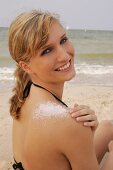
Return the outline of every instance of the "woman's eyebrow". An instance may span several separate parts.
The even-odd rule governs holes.
[[[52,42],[51,44],[48,44],[42,47],[41,50],[43,50],[49,47],[53,46]]]
[[[66,35],[66,33],[65,33],[59,38],[61,39],[65,37]]]
[[[40,49],[42,50],[52,46],[54,45],[51,43],[46,45],[45,45]],[[59,38],[61,39],[66,36],[66,33],[65,33]]]

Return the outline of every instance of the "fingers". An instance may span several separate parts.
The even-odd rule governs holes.
[[[81,122],[85,125],[83,126],[88,126],[93,128],[91,129],[96,129],[97,125],[98,127],[98,122],[97,117],[94,111],[90,109],[90,107],[83,105],[79,105],[75,104],[73,109],[71,109],[70,113],[72,118],[76,118],[74,119],[78,122]]]
[[[93,127],[97,127],[98,125],[98,121],[96,120],[94,121],[88,122],[84,122],[84,126]]]
[[[79,110],[75,111],[73,109],[73,112],[71,112],[71,116],[77,118],[75,117],[79,117],[89,115],[95,115],[95,112],[88,107],[88,108],[85,107],[84,109],[77,111]]]
[[[83,105],[77,105],[71,110],[70,114],[71,113],[83,110],[84,109],[90,110],[88,109],[91,109],[87,106]]]
[[[77,121],[86,122],[84,121],[88,122],[95,121],[97,120],[97,116],[94,114],[87,114],[89,115],[84,115],[80,117],[77,117],[76,119]]]
[[[97,127],[99,123],[97,119],[97,116],[93,114],[91,115],[89,115],[76,118],[77,121],[79,122],[83,122],[83,125],[89,127],[93,127],[93,129],[94,131]]]

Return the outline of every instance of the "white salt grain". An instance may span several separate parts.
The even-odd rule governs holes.
[[[48,101],[50,102],[42,103],[35,108],[34,117],[35,118],[49,118],[56,117],[54,118],[63,117],[67,116],[67,114],[65,114],[69,112],[69,108],[65,108],[62,106],[55,103]]]

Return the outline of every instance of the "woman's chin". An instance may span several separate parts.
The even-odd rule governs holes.
[[[65,79],[65,81],[69,81],[73,79],[76,75],[75,69],[72,74],[68,75],[68,73]]]

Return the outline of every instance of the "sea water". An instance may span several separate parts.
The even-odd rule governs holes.
[[[67,34],[68,34],[69,38],[72,42],[75,48],[75,61],[76,77],[68,83],[70,84],[79,85],[84,85],[113,86],[113,31],[103,31],[83,30],[68,30]],[[8,49],[8,28],[0,28],[0,89],[12,88],[12,87],[14,83],[14,78],[13,74],[15,69],[15,63],[11,58]]]

